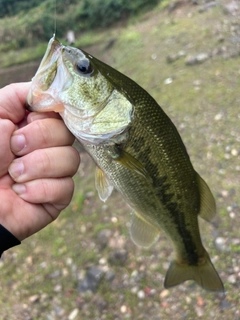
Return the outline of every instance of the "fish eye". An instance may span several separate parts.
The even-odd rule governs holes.
[[[89,60],[85,59],[81,59],[83,60],[78,61],[76,65],[77,70],[81,73],[84,74],[88,74],[92,73],[93,69]]]

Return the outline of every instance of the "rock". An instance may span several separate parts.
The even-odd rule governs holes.
[[[170,291],[166,289],[162,291],[159,295],[160,298],[163,299],[169,296],[170,292]]]
[[[33,257],[32,256],[28,256],[26,259],[26,262],[28,265],[32,265],[33,263]]]
[[[107,281],[112,282],[113,281],[115,277],[115,273],[112,271],[110,270],[105,273],[105,278]]]
[[[112,38],[108,40],[106,46],[105,45],[105,50],[108,50],[113,47],[117,40],[118,40],[115,36],[115,38]]]
[[[189,66],[196,65],[197,63],[196,57],[194,56],[187,56],[186,61],[185,59],[185,64]]]
[[[236,15],[238,10],[240,9],[239,4],[238,2],[233,0],[234,1],[232,1],[229,3],[225,5],[224,6],[224,11],[229,14],[234,15]]]
[[[168,12],[170,13],[174,11],[183,5],[183,1],[179,0],[178,1],[174,1],[169,4],[168,7]]]
[[[54,311],[58,318],[59,317],[63,317],[65,313],[65,310],[61,307],[57,305],[54,307]]]
[[[29,302],[31,303],[35,303],[39,301],[40,300],[40,296],[36,294],[29,297]]]
[[[228,282],[232,284],[235,284],[237,281],[235,274],[231,274],[227,279]]]
[[[234,219],[236,216],[237,215],[233,212],[230,212],[229,214],[230,218]]]
[[[214,118],[215,121],[218,121],[223,119],[224,118],[224,114],[222,112],[217,114],[216,114]]]
[[[116,217],[112,217],[111,220],[112,223],[117,223],[118,222],[118,218]]]
[[[114,265],[124,265],[128,257],[128,252],[126,250],[122,249],[122,250],[115,251],[109,254],[109,262]]]
[[[200,296],[198,296],[197,299],[197,304],[199,307],[203,307],[204,305],[204,301],[202,297]]]
[[[139,290],[141,291],[138,291],[137,296],[139,299],[144,299],[145,297],[145,292],[143,290]]]
[[[231,152],[232,156],[237,156],[238,154],[238,150],[234,149],[232,149]]]
[[[48,278],[53,279],[59,277],[61,275],[61,271],[60,270],[56,270],[48,276],[50,277]]]
[[[221,301],[220,304],[220,308],[223,310],[229,309],[232,308],[232,307],[229,301],[225,299]]]
[[[70,266],[73,264],[73,259],[69,257],[66,259],[66,263],[69,267]]]
[[[178,58],[177,54],[171,54],[167,56],[166,59],[167,63],[171,63],[177,60]]]
[[[90,199],[91,198],[95,195],[93,191],[90,191],[86,193],[85,196],[86,199]]]
[[[200,53],[195,56],[188,56],[185,61],[185,64],[189,66],[190,66],[203,63],[204,62],[208,59],[209,59],[210,55],[207,53]]]
[[[93,304],[97,307],[100,312],[101,312],[105,309],[107,308],[108,304],[106,300],[100,296],[99,295],[95,295],[92,301]]]
[[[102,257],[102,258],[99,259],[99,264],[102,265],[102,266],[107,264],[107,263],[106,259]]]
[[[56,293],[58,293],[62,291],[62,285],[61,284],[57,284],[56,286],[55,284],[54,291]]]
[[[101,247],[103,249],[106,247],[109,242],[109,240],[112,234],[112,231],[108,229],[103,229],[105,230],[101,230],[98,234],[97,239],[98,239],[98,243]]]
[[[217,40],[219,43],[224,42],[225,38],[224,35],[219,35],[217,39]]]
[[[139,287],[135,286],[131,288],[131,292],[134,294],[136,294],[138,292],[138,288]]]
[[[194,87],[200,87],[201,83],[201,80],[194,80],[193,83]]]
[[[196,56],[197,63],[201,63],[205,61],[209,58],[209,54],[205,53],[201,53]]]
[[[122,313],[126,313],[127,311],[127,309],[126,305],[122,305],[120,309],[121,314]]]
[[[114,235],[114,236],[109,239],[109,246],[110,248],[119,250],[123,249],[126,243],[126,238],[124,236],[120,235],[117,233],[115,234]]]
[[[167,85],[172,83],[173,82],[173,78],[168,78],[164,80],[164,84],[166,84]]]
[[[104,272],[101,268],[94,266],[90,268],[89,268],[86,274],[84,279],[81,282],[78,288],[79,291],[82,292],[90,291],[92,292],[96,292],[97,289],[99,284],[103,277],[104,273]]]
[[[215,241],[215,244],[218,250],[223,251],[229,251],[229,246],[227,244],[227,239],[226,239],[222,237],[217,237]]]
[[[196,313],[198,317],[203,317],[204,315],[204,309],[198,306],[196,306],[195,309]]]
[[[53,314],[49,314],[46,316],[46,320],[55,320],[55,316],[51,315]],[[31,320],[32,320],[32,318],[28,319]],[[27,320],[27,319],[26,318],[26,320]]]
[[[177,60],[186,55],[185,51],[181,51],[183,50],[180,51],[176,54],[169,54],[166,58],[167,63],[172,63]]]
[[[200,7],[198,11],[201,13],[209,10],[210,9],[211,9],[217,5],[216,1],[213,1],[206,3]]]
[[[222,47],[217,47],[212,50],[211,55],[213,57],[217,56],[221,56],[222,54],[222,56],[226,54],[227,48],[224,46],[220,46]]]
[[[177,54],[178,57],[180,58],[186,56],[186,52],[182,50],[180,50]]]
[[[68,320],[72,320],[76,319],[77,316],[79,312],[80,311],[76,308],[69,314],[68,319]]]

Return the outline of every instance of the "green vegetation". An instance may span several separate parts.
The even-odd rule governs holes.
[[[137,13],[143,9],[147,10],[151,8],[159,2],[159,0],[136,0],[132,1],[118,0],[82,0],[83,3],[81,12],[79,16],[79,20],[82,21],[82,26],[84,29],[104,27],[107,27],[115,22],[128,17]]]
[[[68,30],[73,30],[78,34],[98,28],[105,28],[121,20],[132,16],[141,11],[145,11],[150,9],[157,4],[161,0],[136,0],[132,1],[116,0],[46,0],[42,1],[34,0],[0,0],[0,55],[10,53],[10,56],[0,59],[0,67],[5,67],[9,65],[17,64],[36,59],[37,57],[41,57],[44,51],[39,46],[39,42],[47,42],[56,30],[58,39],[64,39]],[[21,49],[31,47],[32,54],[22,53]],[[18,51],[16,58],[13,54]]]

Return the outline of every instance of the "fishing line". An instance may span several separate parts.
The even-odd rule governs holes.
[[[56,35],[57,21],[57,0],[54,0],[54,5],[55,3],[54,8],[54,31],[53,36],[55,39]]]

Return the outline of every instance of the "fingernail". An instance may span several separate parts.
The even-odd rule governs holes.
[[[11,176],[14,180],[19,177],[19,176],[23,174],[24,170],[24,165],[22,161],[21,161],[15,160],[17,161],[13,161],[11,165],[9,166],[8,171]]]
[[[26,147],[26,140],[24,135],[22,134],[18,134],[20,135],[13,135],[11,139],[11,148],[14,153],[20,152],[22,150]]]
[[[26,192],[26,188],[24,184],[13,184],[12,187],[13,191],[19,195],[21,195],[25,193]]]

